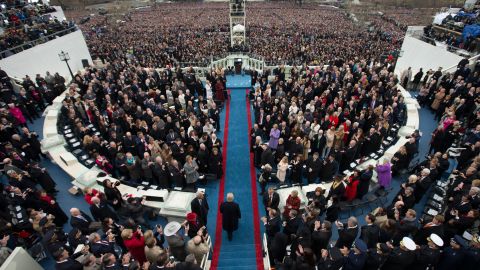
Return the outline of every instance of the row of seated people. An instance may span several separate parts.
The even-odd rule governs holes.
[[[221,130],[220,119],[221,106],[224,100],[223,91],[215,96],[216,100],[204,98],[207,93],[202,84],[197,84],[191,69],[184,74],[179,70],[173,75],[172,70],[166,69],[161,72],[139,69],[126,65],[121,68],[110,66],[100,69],[89,69],[75,77],[76,84],[72,84],[60,110],[60,123],[71,127],[75,138],[82,143],[76,148],[83,150],[105,172],[119,179],[136,184],[147,182],[160,188],[185,187],[193,187],[201,174],[209,174],[213,180],[220,178],[223,171],[222,142],[215,134]],[[224,87],[224,76],[213,72],[214,78]]]

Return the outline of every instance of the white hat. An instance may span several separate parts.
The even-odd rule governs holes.
[[[175,234],[180,230],[181,226],[181,224],[179,222],[173,221],[167,224],[164,229],[164,235],[168,237],[169,236],[171,236]]]
[[[407,237],[403,237],[402,241],[400,242],[404,245],[403,246],[407,248],[408,250],[413,251],[416,249],[416,245],[414,241],[411,238]]]
[[[429,238],[429,240],[431,240],[436,246],[441,247],[445,244],[444,243],[442,239],[443,238],[441,238],[436,234],[432,233]]]

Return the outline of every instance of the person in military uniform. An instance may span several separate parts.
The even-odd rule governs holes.
[[[474,234],[470,242],[470,246],[465,250],[464,270],[470,270],[479,269],[480,265],[480,237],[478,234]]]
[[[389,242],[387,242],[389,246],[393,249],[382,268],[382,270],[403,270],[407,269],[414,263],[415,259],[415,255],[414,251],[416,250],[416,244],[411,238],[407,237],[403,237],[400,243],[399,247],[395,247]]]
[[[364,270],[377,270],[381,268],[386,261],[391,251],[390,247],[388,247],[388,245],[384,243],[377,243],[376,247],[368,250],[366,264],[365,262]]]
[[[465,239],[463,239],[460,235],[456,235],[450,239],[450,246],[444,249],[443,255],[440,261],[437,270],[445,270],[458,269],[464,259],[465,255],[465,248],[467,247],[467,243]]]
[[[444,244],[443,240],[439,236],[435,234],[431,234],[427,239],[427,245],[418,246],[415,252],[416,258],[416,262],[412,266],[412,270],[420,270],[431,269],[437,265],[440,259],[441,253],[440,249]]]

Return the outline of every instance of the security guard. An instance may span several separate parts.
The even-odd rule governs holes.
[[[465,239],[458,235],[456,235],[450,239],[450,246],[446,248],[443,253],[442,259],[441,259],[437,269],[440,270],[444,270],[459,269],[460,266],[465,257],[465,248],[467,247],[467,243]]]
[[[387,259],[387,260],[381,269],[386,270],[403,270],[407,269],[414,263],[415,259],[415,255],[414,251],[416,250],[416,244],[411,238],[407,237],[403,237],[403,238],[400,242],[400,246],[394,248]]]
[[[441,252],[440,248],[443,246],[444,242],[439,236],[435,234],[431,234],[427,239],[427,244],[417,248],[416,252],[416,262],[412,266],[412,270],[420,270],[431,269],[437,265],[440,259]]]
[[[465,251],[465,258],[464,263],[465,265],[463,269],[468,270],[470,270],[479,269],[480,261],[480,237],[478,234],[474,234],[471,241],[470,242],[470,247],[468,247]]]

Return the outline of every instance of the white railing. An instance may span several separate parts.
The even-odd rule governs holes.
[[[480,58],[480,54],[478,54],[468,59],[469,61],[469,66],[472,67],[476,64],[476,61]],[[446,73],[449,72],[456,71],[458,65],[454,65],[442,70],[444,75]]]
[[[266,270],[270,270],[271,268],[271,266],[270,261],[268,247],[267,236],[264,232],[263,237],[263,259],[264,269]]]

